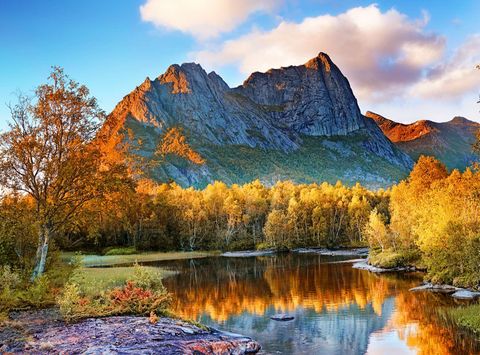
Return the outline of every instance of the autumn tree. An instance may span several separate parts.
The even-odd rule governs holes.
[[[187,143],[186,138],[181,129],[177,127],[174,127],[167,129],[158,145],[155,153],[160,156],[163,157],[170,154],[186,159],[194,164],[201,165],[205,163],[205,161],[198,152],[197,152]]]
[[[11,121],[8,131],[0,135],[0,183],[12,191],[30,195],[35,203],[35,213],[39,231],[32,280],[44,272],[50,243],[55,234],[71,221],[84,205],[106,190],[115,175],[115,170],[102,163],[101,143],[96,137],[96,133],[104,117],[104,113],[98,106],[96,99],[91,96],[87,87],[72,80],[59,68],[54,68],[47,83],[37,87],[33,100],[21,95],[17,104],[11,107]]]

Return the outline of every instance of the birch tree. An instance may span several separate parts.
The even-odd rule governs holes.
[[[33,99],[20,95],[16,105],[10,107],[11,119],[8,130],[0,135],[0,183],[9,190],[30,195],[35,202],[36,219],[38,224],[38,234],[37,249],[32,276],[32,281],[44,272],[50,243],[55,234],[64,226],[71,221],[85,204],[100,195],[115,176],[114,170],[102,163],[101,141],[96,136],[97,131],[104,119],[104,113],[98,106],[96,99],[91,96],[87,87],[79,84],[66,76],[61,68],[54,67],[47,83],[37,87]]]

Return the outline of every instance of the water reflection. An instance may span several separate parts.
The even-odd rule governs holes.
[[[420,282],[419,276],[384,275],[380,276],[363,271],[352,269],[351,264],[334,258],[311,255],[286,254],[275,257],[241,258],[213,258],[171,262],[162,265],[178,270],[178,274],[165,280],[165,285],[175,296],[174,310],[180,315],[219,328],[251,336],[262,343],[264,353],[284,353],[291,354],[314,353],[343,354],[384,354],[387,348],[391,354],[466,354],[478,352],[477,344],[471,337],[456,333],[438,318],[438,309],[452,302],[451,298],[427,293],[412,293],[407,290]],[[288,322],[277,322],[270,320],[269,316],[280,312],[285,312],[295,315],[295,320]]]

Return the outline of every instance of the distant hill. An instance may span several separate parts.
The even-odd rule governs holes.
[[[153,80],[148,79],[121,100],[109,116],[105,129],[113,136],[117,132],[126,132],[130,144],[144,158],[150,159],[163,133],[172,128],[180,128],[188,143],[206,162],[199,166],[172,155],[151,173],[152,177],[160,181],[174,180],[184,186],[202,186],[214,180],[221,180],[230,183],[243,183],[257,178],[269,185],[280,179],[289,179],[301,183],[328,181],[334,183],[339,180],[352,184],[359,181],[370,187],[386,186],[406,176],[413,163],[409,157],[388,140],[376,124],[362,115],[348,81],[327,54],[321,53],[303,65],[272,69],[264,73],[254,72],[240,87],[230,88],[216,72],[207,73],[200,65],[193,63],[170,66],[165,73]]]
[[[426,120],[422,120],[409,124],[404,124],[395,122],[378,114],[369,111],[364,115],[376,122],[386,136],[402,150],[411,156],[413,160],[417,160],[420,155],[429,155],[434,156],[443,162],[450,169],[463,169],[479,158],[472,151],[472,145],[475,141],[475,134],[480,128],[480,124],[469,120],[463,117],[454,117],[451,121],[438,123]]]

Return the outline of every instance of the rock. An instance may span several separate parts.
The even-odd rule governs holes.
[[[342,249],[336,250],[321,248],[298,248],[291,251],[298,253],[312,253],[327,256],[368,256],[369,248],[360,248]]]
[[[456,291],[451,295],[453,298],[467,300],[472,300],[477,298],[480,297],[480,292],[476,292],[468,290],[462,289],[463,290],[458,290]]]
[[[322,146],[321,137],[352,137],[350,144],[327,142],[324,148],[334,158],[326,160],[324,170],[337,170],[339,164],[334,162],[349,157],[349,170],[336,174],[336,179],[346,178],[365,182],[367,172],[373,175],[368,178],[380,181],[384,174],[374,174],[375,163],[369,168],[365,163],[380,159],[397,172],[406,172],[413,164],[412,160],[389,141],[375,123],[361,114],[358,104],[347,79],[324,52],[304,64],[271,70],[264,73],[254,73],[239,87],[231,88],[214,72],[208,73],[197,63],[174,64],[155,80],[148,79],[121,100],[109,116],[102,130],[102,135],[114,138],[117,132],[127,131],[134,133],[126,138],[137,153],[147,158],[153,158],[156,144],[164,131],[168,128],[179,126],[183,128],[191,146],[207,157],[205,166],[183,165],[168,161],[155,170],[154,178],[166,180],[171,178],[184,186],[197,185],[217,179],[231,183],[243,182],[234,166],[248,165],[254,169],[247,156],[239,163],[224,154],[218,154],[218,147],[247,148],[268,153],[261,157],[269,162],[273,153],[279,155],[305,151],[305,163],[295,167],[298,176],[305,176],[305,172],[311,170],[309,158],[323,152],[305,145],[305,137],[317,137],[318,145]],[[276,164],[266,165],[259,161],[258,176],[261,180],[275,181],[286,178]],[[355,165],[360,171],[353,169]]]
[[[265,250],[260,250],[246,251],[242,251],[226,252],[221,254],[221,256],[228,257],[250,257],[261,256],[272,255],[276,253],[276,251],[272,249],[269,249]]]
[[[318,57],[313,58],[303,65],[270,70],[265,73],[254,72],[243,84],[234,90],[247,97],[254,102],[267,108],[269,114],[275,121],[297,133],[313,136],[322,136],[345,135],[366,126],[365,120],[360,111],[347,79],[343,75],[338,68],[325,53],[319,53]]]
[[[382,268],[374,266],[369,264],[365,261],[360,261],[362,262],[357,262],[352,265],[353,268],[363,270],[369,271],[375,273],[380,273],[399,272],[412,272],[417,270],[413,267],[404,267],[386,268]]]
[[[425,291],[448,294],[457,299],[466,300],[472,300],[480,297],[480,292],[478,292],[471,290],[456,287],[451,285],[427,283],[420,286],[409,289],[413,292]]]
[[[0,345],[0,353],[6,352],[33,353],[74,353],[101,354],[110,353],[151,354],[155,353],[168,354],[240,354],[255,353],[260,350],[260,345],[250,338],[236,334],[223,332],[213,329],[203,329],[186,322],[163,317],[159,318],[156,324],[151,324],[147,317],[136,317],[126,316],[95,319],[88,319],[72,324],[66,324],[57,320],[36,320],[31,317],[21,317],[22,323],[17,321],[16,330],[19,324],[24,327],[18,339],[10,339]],[[34,325],[22,322],[31,318]],[[2,333],[7,330],[0,330],[0,340]]]
[[[270,317],[272,320],[279,321],[289,321],[294,319],[295,317],[290,315],[284,314],[277,314]]]
[[[425,284],[417,287],[415,287],[410,289],[410,291],[416,292],[421,291],[426,291],[442,293],[453,293],[459,289],[453,286],[449,285],[440,285],[428,283]]]

